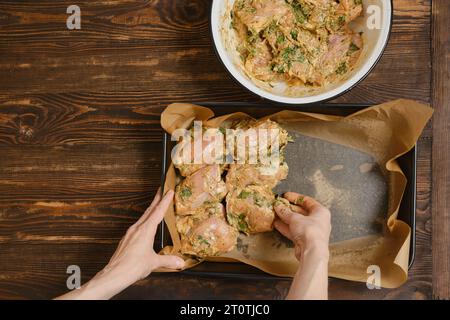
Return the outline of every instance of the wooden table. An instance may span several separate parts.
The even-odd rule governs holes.
[[[0,1],[0,298],[50,298],[65,292],[66,266],[74,264],[81,266],[82,280],[86,281],[105,265],[125,231],[140,215],[153,197],[159,184],[162,134],[159,122],[160,113],[168,103],[176,101],[260,101],[230,78],[214,54],[208,27],[209,0],[180,1],[80,0],[75,3],[81,7],[81,30],[67,30],[65,9],[75,1],[40,1]],[[446,195],[450,193],[449,102],[449,1],[411,0],[394,0],[395,14],[391,39],[382,60],[366,80],[334,102],[379,103],[398,98],[408,98],[432,104],[436,110],[433,127],[429,124],[418,143],[417,255],[407,283],[397,290],[367,290],[365,284],[330,279],[330,298],[384,298],[419,299],[435,297],[450,298],[449,285],[449,205]],[[287,293],[289,282],[200,278],[178,274],[154,275],[121,293],[119,298],[221,298],[282,299]]]

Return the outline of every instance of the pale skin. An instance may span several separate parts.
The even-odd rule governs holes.
[[[169,255],[159,255],[153,249],[153,244],[158,225],[163,219],[165,213],[173,200],[174,192],[170,189],[162,198],[159,190],[150,206],[136,223],[129,228],[119,244],[115,252],[106,267],[98,273],[89,281],[78,289],[72,291],[57,298],[58,299],[109,299],[137,281],[147,277],[153,271],[158,268],[181,269],[184,267],[184,260],[180,257]]]
[[[329,240],[331,229],[331,222],[330,211],[314,199],[307,196],[292,192],[287,192],[284,196],[290,203],[289,205],[278,203],[275,208],[278,218],[274,223],[275,228],[282,234],[291,240],[295,246],[295,256],[299,262],[299,266],[295,275],[288,294],[286,298],[296,300],[322,300],[328,298],[328,271],[329,249]]]
[[[173,200],[174,192],[170,190],[162,197],[159,191],[150,206],[136,223],[129,228],[106,267],[78,289],[69,292],[55,299],[109,299],[137,281],[146,278],[157,268],[181,269],[185,266],[182,258],[174,255],[159,255],[153,249],[153,243],[157,228]],[[331,227],[330,222],[330,212],[312,198],[295,193],[289,192],[283,196],[291,203],[289,205],[279,203],[275,208],[278,218],[274,224],[275,228],[294,243],[296,257],[299,261],[299,266],[286,299],[327,299],[328,275],[328,244]]]

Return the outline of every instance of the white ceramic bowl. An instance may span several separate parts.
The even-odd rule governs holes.
[[[357,63],[346,75],[342,80],[324,87],[312,89],[297,88],[293,90],[282,83],[277,84],[273,87],[263,82],[250,79],[244,71],[240,57],[236,49],[234,31],[229,28],[230,20],[230,11],[235,0],[212,0],[210,21],[213,40],[218,56],[231,75],[242,85],[257,95],[270,100],[282,103],[302,105],[326,101],[335,98],[351,89],[368,75],[380,59],[387,44],[392,24],[392,0],[363,0],[364,14],[351,24],[351,29],[357,32],[362,31],[364,44],[363,50]],[[373,19],[378,17],[380,28],[370,28]]]

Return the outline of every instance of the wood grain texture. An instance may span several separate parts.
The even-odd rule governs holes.
[[[152,198],[159,184],[162,133],[159,123],[160,113],[168,103],[176,101],[262,101],[236,84],[228,75],[215,56],[208,30],[208,0],[136,1],[78,1],[82,14],[82,30],[69,32],[65,27],[66,9],[71,1],[0,1],[0,299],[15,298],[47,299],[65,292],[66,267],[74,263],[81,267],[84,283],[105,265],[125,231],[141,214]],[[378,103],[397,98],[411,98],[427,103],[431,101],[430,26],[431,3],[427,0],[396,0],[392,35],[384,56],[370,76],[350,92],[339,98],[335,102]],[[431,163],[432,129],[430,124],[419,141],[417,215],[417,256],[407,284],[396,290],[368,290],[365,284],[330,279],[330,299],[430,298],[432,294],[431,215]],[[289,281],[227,280],[176,274],[155,274],[122,292],[117,298],[157,299],[166,298],[283,299],[289,287]],[[271,111],[262,108],[258,116]]]
[[[232,100],[254,100],[258,99],[233,82],[214,54],[208,23],[209,0],[184,1],[180,0],[162,1],[96,1],[84,0],[76,2],[81,7],[82,19],[81,30],[70,31],[65,28],[66,7],[73,2],[68,0],[55,2],[48,1],[1,1],[0,9],[0,93],[21,93],[25,85],[28,92],[40,93],[89,90],[108,91],[133,91],[170,97],[174,100],[194,100],[213,96],[215,101]],[[430,79],[430,23],[430,0],[396,0],[394,24],[389,44],[381,61],[367,79],[356,88],[338,100],[342,102],[366,102],[377,103],[404,96],[429,103]]]
[[[450,202],[448,198],[450,191],[450,80],[450,32],[449,28],[450,10],[450,1],[435,0],[433,4],[432,14],[433,54],[432,58],[433,66],[432,99],[435,110],[433,125],[433,178],[432,182],[433,188],[433,243],[433,296],[438,299],[450,299]]]

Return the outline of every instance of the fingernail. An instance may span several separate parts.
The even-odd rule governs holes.
[[[176,263],[177,268],[180,269],[184,267],[185,263],[183,259],[178,259]]]

